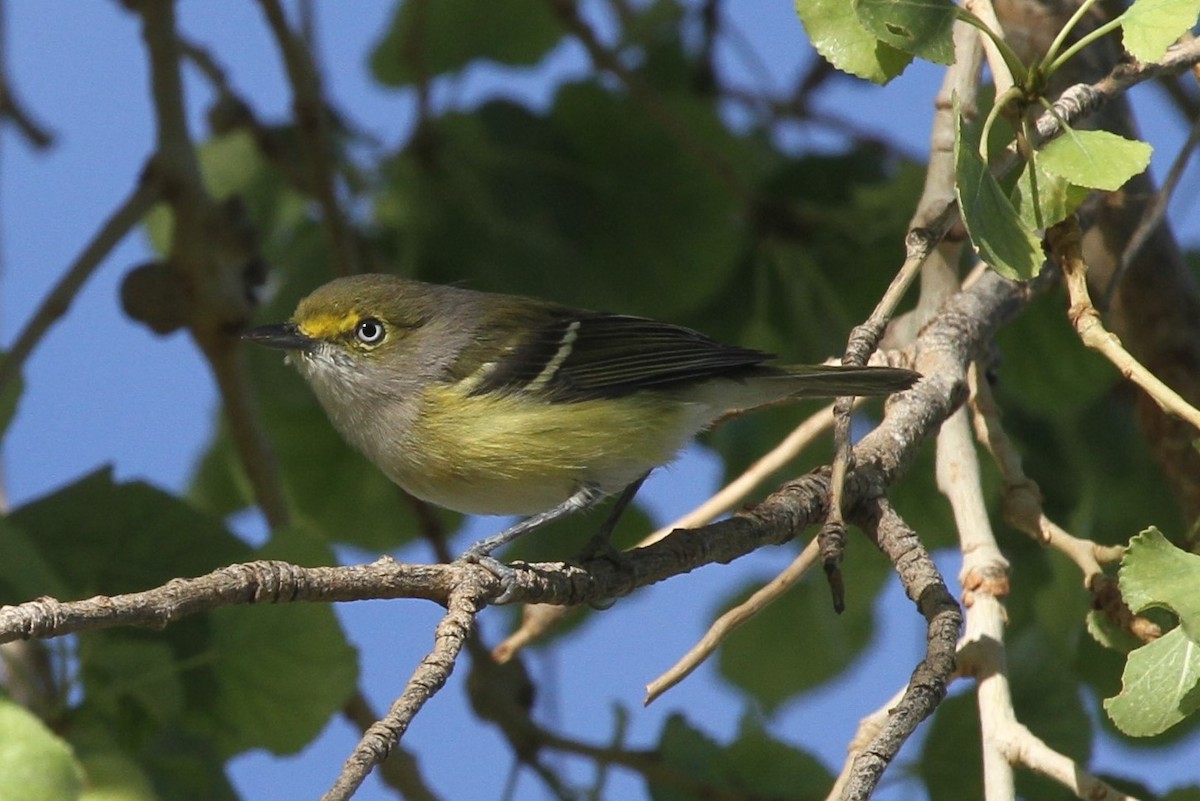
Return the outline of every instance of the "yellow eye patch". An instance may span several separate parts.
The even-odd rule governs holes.
[[[304,335],[314,339],[331,339],[351,333],[354,328],[362,319],[362,315],[356,312],[344,312],[342,313],[332,313],[316,314],[297,321],[297,326]]]

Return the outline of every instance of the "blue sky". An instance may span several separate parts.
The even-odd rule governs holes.
[[[145,59],[136,19],[110,0],[45,0],[6,4],[5,60],[11,82],[30,111],[59,136],[53,151],[36,154],[7,127],[0,136],[0,340],[7,344],[104,218],[130,190],[154,140]],[[45,493],[102,465],[112,464],[119,479],[145,479],[175,491],[183,487],[216,415],[215,393],[205,364],[184,334],[161,339],[121,316],[117,298],[121,276],[151,255],[139,232],[115,249],[28,363],[25,394],[3,449],[4,487],[13,506]],[[712,605],[738,587],[747,572],[767,578],[782,566],[786,553],[749,556],[737,578],[714,566],[622,600],[583,632],[566,637],[554,651],[531,660],[536,676],[554,680],[556,697],[542,699],[545,719],[586,740],[605,741],[613,727],[613,703],[631,710],[630,744],[653,743],[666,714],[681,708],[719,739],[732,736],[742,710],[740,698],[721,685],[708,666],[647,711],[641,711],[642,686],[689,648],[713,615]],[[869,657],[849,666],[839,682],[772,719],[772,731],[819,754],[832,767],[838,765],[858,717],[871,711],[900,687],[921,652],[924,628],[894,582],[880,600],[879,641]],[[317,3],[327,89],[342,112],[387,145],[403,142],[411,123],[412,97],[376,87],[366,71],[365,56],[387,23],[391,0],[360,0],[352,4]],[[494,798],[511,765],[498,734],[469,715],[461,693],[462,669],[412,726],[405,743],[419,754],[430,782],[447,798]],[[211,50],[263,119],[282,119],[291,103],[282,66],[256,4],[245,0],[180,0],[182,30]],[[352,638],[363,647],[363,684],[377,708],[386,709],[430,643],[437,610],[429,605],[374,601],[339,610]],[[864,126],[898,138],[910,152],[926,153],[931,99],[941,75],[934,67],[916,66],[887,89],[846,85],[822,101]],[[328,786],[357,737],[338,721],[306,752],[284,761],[256,753],[234,761],[232,777],[247,798],[315,798]],[[782,85],[811,58],[789,0],[724,5]],[[549,94],[548,75],[586,71],[582,51],[567,45],[537,72],[478,68],[435,89],[438,103],[466,103],[499,92],[536,100]],[[641,496],[664,522],[702,499],[718,473],[711,457],[695,448],[683,461],[656,476]],[[1161,788],[1184,769],[1200,780],[1194,758],[1149,755],[1101,743],[1096,759],[1119,768],[1138,760],[1137,774]],[[1194,169],[1171,212],[1193,246],[1199,237]],[[195,136],[200,137],[208,88],[191,73],[186,87]],[[641,798],[641,782],[618,772],[609,797]],[[1183,138],[1167,126],[1151,126],[1151,138],[1169,153]],[[464,739],[471,742],[477,771],[455,769]],[[493,610],[485,615],[484,628],[495,640],[507,617]],[[731,74],[751,75],[753,67],[727,51],[724,61]],[[1144,92],[1143,119],[1172,119]],[[825,146],[812,132],[794,131],[789,138],[798,146]],[[392,798],[371,781],[359,799]],[[496,521],[482,521],[459,541],[494,530]],[[517,797],[530,798],[537,783],[526,776]],[[941,566],[953,578],[958,562],[949,555]]]

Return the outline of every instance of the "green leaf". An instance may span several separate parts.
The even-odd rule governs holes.
[[[331,607],[306,603],[221,609],[212,616],[213,673],[217,686],[207,711],[212,721],[214,741],[226,755],[261,746],[277,754],[295,754],[317,735],[354,692],[357,679],[357,652],[347,643]]]
[[[1126,654],[1141,646],[1143,642],[1102,612],[1092,610],[1087,614],[1086,623],[1088,632],[1096,642],[1105,647]]]
[[[38,592],[61,591],[65,587],[73,597],[138,591],[159,585],[174,577],[199,575],[245,558],[250,550],[228,533],[220,521],[200,512],[178,498],[141,482],[115,484],[108,469],[103,469],[13,512],[10,521],[24,530],[61,583]],[[0,540],[0,557],[7,558],[8,540]]]
[[[259,746],[278,754],[293,754],[308,744],[345,704],[358,685],[357,651],[348,643],[331,606],[314,604],[249,605],[218,610],[212,616],[212,668],[217,690],[209,708],[215,744],[228,755]],[[315,534],[295,525],[287,535],[278,534],[254,556],[302,564],[333,563],[333,555]]]
[[[1044,230],[1065,219],[1075,211],[1087,197],[1089,189],[1071,184],[1067,179],[1045,172],[1039,158],[1034,165],[1027,163],[1021,173],[1011,194],[1011,199],[1024,227],[1030,230]],[[1036,199],[1035,203],[1033,178],[1036,171]]]
[[[997,371],[1002,378],[1002,392],[1009,393],[1029,412],[1051,417],[1066,418],[1101,400],[1119,380],[1119,375],[1104,357],[1082,346],[1078,335],[1064,314],[1065,292],[1054,291],[1035,299],[1021,316],[997,334],[1003,359]],[[1053,364],[1055,369],[1047,369],[1046,364]],[[1114,418],[1120,412],[1113,409]]]
[[[954,47],[952,37],[953,26],[959,10],[951,0],[854,0],[854,7],[860,21],[869,32],[881,41],[907,53],[941,64],[948,65],[954,62]]]
[[[83,772],[69,744],[52,732],[34,715],[9,699],[0,695],[0,799],[7,801],[69,801],[80,798],[83,788]]]
[[[81,641],[79,655],[83,682],[87,703],[95,712],[104,714],[111,720],[128,719],[129,710],[136,708],[150,726],[163,726],[178,718],[186,706],[184,682],[186,674],[169,642],[160,637],[150,637],[146,633],[118,630],[99,636],[88,636]]]
[[[69,597],[72,593],[68,585],[44,553],[41,544],[30,536],[9,518],[0,518],[0,601],[14,604],[43,595],[59,598]]]
[[[1153,526],[1134,537],[1122,560],[1119,575],[1120,587],[1124,600],[1133,611],[1140,612],[1151,606],[1169,607],[1178,617],[1181,626],[1190,639],[1200,645],[1200,593],[1196,592],[1200,584],[1200,556],[1185,551],[1172,544]]]
[[[735,773],[738,785],[745,788],[751,796],[767,798],[822,798],[832,784],[834,778],[818,759],[806,752],[772,737],[756,718],[746,715],[742,719],[737,738],[726,750],[725,759]]]
[[[1118,695],[1104,700],[1104,707],[1114,724],[1122,731],[1131,736],[1146,737],[1158,734],[1177,724],[1200,707],[1200,693],[1197,686],[1200,681],[1200,644],[1188,638],[1181,627],[1132,652],[1129,656],[1122,678],[1122,690]]]
[[[21,396],[24,390],[24,378],[18,373],[13,378],[0,396],[0,439],[5,434],[16,413]],[[0,360],[7,358],[7,354],[0,354]]]
[[[917,769],[930,798],[936,801],[943,799],[960,799],[982,785],[982,762],[980,752],[980,728],[975,696],[969,692],[949,697],[941,703],[927,725],[925,735],[921,742]]]
[[[759,798],[820,798],[828,789],[834,779],[820,762],[809,754],[775,739],[752,717],[743,717],[737,739],[724,747],[688,723],[682,715],[674,714],[666,720],[656,751],[663,763],[705,785],[726,790],[739,796]],[[690,801],[696,797],[693,792],[666,784],[650,783],[649,794],[654,801]]]
[[[1046,145],[1038,154],[1037,161],[1042,170],[1061,177],[1076,185],[1115,192],[1132,177],[1144,171],[1148,166],[1153,148],[1147,143],[1128,139],[1107,131],[1068,129],[1064,134]]]
[[[140,765],[121,752],[110,750],[87,755],[81,760],[87,779],[86,788],[78,801],[160,801],[147,775]]]
[[[912,59],[911,55],[880,40],[865,28],[856,13],[853,5],[845,0],[795,0],[796,11],[818,53],[838,69],[881,85],[900,74]]]
[[[1137,0],[1118,18],[1122,28],[1122,36],[1125,49],[1138,60],[1144,62],[1155,62],[1162,58],[1168,47],[1194,26],[1200,13],[1200,0]]]
[[[287,184],[265,159],[254,134],[247,130],[236,130],[203,142],[197,149],[196,154],[206,189],[218,200],[237,197],[258,231],[278,236],[308,221],[308,200]],[[173,215],[168,205],[159,203],[146,215],[144,226],[152,247],[160,254],[167,254],[170,250],[173,234]],[[279,154],[279,161],[291,164],[301,163],[302,154]],[[278,137],[269,144],[279,147],[289,144],[285,138]],[[270,236],[263,235],[263,244],[270,245]]]
[[[648,117],[631,98],[591,82],[562,87],[547,117],[508,101],[491,101],[470,115],[456,114],[440,119],[436,168],[417,150],[400,155],[378,207],[381,225],[400,232],[392,261],[412,269],[405,273],[440,283],[465,282],[474,288],[538,296],[586,307],[678,319],[716,298],[736,268],[744,229],[744,202],[702,156]],[[749,146],[726,129],[712,104],[689,97],[663,95],[660,102],[688,131],[693,141],[705,142],[750,183],[762,154],[746,155]]]
[[[957,179],[956,190],[963,219],[976,253],[990,266],[1003,276],[1015,280],[1028,280],[1038,273],[1044,260],[1040,241],[1025,224],[979,154],[980,132],[975,126],[969,126],[963,118],[956,98],[954,103],[956,120],[955,154]]]
[[[400,4],[388,30],[371,55],[370,64],[375,77],[384,85],[397,86],[413,83],[444,73],[458,71],[476,59],[486,59],[513,66],[534,65],[555,45],[566,32],[545,0],[509,0],[503,3],[479,2],[475,0],[436,0],[432,2],[406,2]]]

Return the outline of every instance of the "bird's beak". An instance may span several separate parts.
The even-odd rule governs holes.
[[[241,339],[272,348],[291,351],[308,351],[314,346],[314,340],[300,332],[297,326],[292,323],[282,323],[257,327],[244,331],[241,335]]]

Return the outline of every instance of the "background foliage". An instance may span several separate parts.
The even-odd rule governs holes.
[[[659,317],[800,362],[841,352],[848,329],[867,315],[895,270],[925,168],[918,157],[837,114],[812,110],[846,84],[815,60],[781,92],[728,80],[730,56],[771,59],[739,34],[722,3],[584,3],[581,18],[568,3],[525,0],[505,4],[418,0],[396,5],[387,28],[367,51],[323,47],[321,61],[367,63],[373,80],[411,99],[412,131],[383,141],[359,129],[354,110],[329,91],[334,121],[326,154],[353,231],[348,260],[358,267]],[[256,749],[295,755],[360,696],[367,651],[394,637],[401,611],[391,610],[351,646],[337,609],[292,605],[224,610],[155,631],[105,630],[39,646],[33,676],[8,660],[10,696],[0,701],[0,776],[35,762],[39,772],[8,781],[26,798],[240,798],[224,774],[228,761]],[[0,523],[0,600],[11,604],[47,594],[62,599],[135,591],[251,558],[276,558],[313,566],[388,552],[428,561],[423,513],[334,435],[303,382],[272,353],[246,353],[255,404],[277,458],[291,520],[265,535],[247,516],[256,501],[227,425],[218,415],[186,487],[170,490],[97,470],[21,500]],[[824,794],[834,764],[786,715],[827,689],[878,642],[890,565],[861,542],[853,542],[846,570],[852,599],[846,614],[834,616],[824,584],[808,581],[735,635],[705,679],[738,723],[717,737],[701,703],[665,698],[674,713],[624,746],[658,749],[664,765],[739,797],[800,798]],[[1052,516],[1099,543],[1119,545],[1150,524],[1179,538],[1188,528],[1131,418],[1131,392],[1106,363],[1080,348],[1057,290],[1040,299],[999,337],[995,388],[1009,427]],[[207,118],[192,128],[206,187],[216,200],[238,199],[258,257],[271,271],[257,321],[282,321],[301,297],[347,263],[326,237],[303,151],[303,132],[288,113],[260,114],[210,69],[187,101]],[[1065,560],[1009,530],[1003,544],[1015,585],[1008,602],[1011,676],[1020,720],[1063,753],[1087,762],[1099,736],[1118,737],[1097,709],[1120,689],[1121,658],[1086,635],[1087,596]],[[969,693],[949,698],[894,775],[896,797],[958,798],[978,785],[978,723]],[[552,639],[532,656],[542,698],[534,714],[590,743],[620,742],[620,725],[555,683],[587,665],[554,661]],[[624,601],[611,611],[577,622],[567,639],[601,631],[586,661],[621,666],[670,620]],[[707,437],[727,478],[736,474],[793,426],[800,415],[787,409],[736,421]],[[954,546],[953,518],[935,488],[928,454],[891,496],[930,549]],[[732,568],[717,590],[685,577],[682,593],[706,617],[750,592],[792,555],[790,549]],[[538,97],[495,91],[482,98],[457,97],[475,70],[540,69]],[[656,799],[697,797],[694,792],[555,762],[570,784],[631,788]],[[596,521],[581,517],[512,550],[522,558],[563,558]],[[170,258],[175,220],[160,206],[144,219],[155,262]],[[900,661],[880,699],[827,711],[849,726],[906,680],[909,662]],[[455,766],[430,760],[421,766],[434,790],[451,798]],[[1138,747],[1150,750],[1194,738],[1195,716]],[[590,33],[618,67],[597,71],[577,50]],[[1131,759],[1098,766],[1118,784],[1146,778]],[[1020,793],[1029,798],[1067,797],[1047,781],[1024,776]],[[633,692],[663,664],[641,664],[622,675]],[[407,666],[367,693],[383,707]],[[829,459],[819,447],[785,472],[791,476]],[[647,530],[646,518],[632,515],[622,529],[629,540]],[[570,69],[552,69],[566,48],[577,49]],[[450,533],[463,521],[436,511],[438,524]],[[340,758],[336,751],[316,770],[331,777]],[[549,792],[527,775],[527,792]],[[125,307],[146,320],[127,291]],[[435,737],[437,722],[412,737]],[[797,25],[790,46],[806,46]],[[870,100],[886,109],[886,88]],[[625,699],[619,715],[639,716]]]

